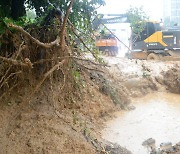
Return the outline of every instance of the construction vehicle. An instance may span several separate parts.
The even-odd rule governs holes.
[[[110,34],[104,34],[106,35],[101,35],[100,37],[96,39],[96,45],[99,49],[99,51],[100,51],[104,54],[108,54],[110,56],[116,56],[118,53],[118,42],[116,38],[115,39],[114,35]]]
[[[180,29],[174,28],[163,30],[160,22],[156,22],[148,21],[145,25],[143,31],[136,35],[133,31],[131,34],[130,41],[130,49],[127,55],[129,59],[136,59],[157,60],[161,59],[170,60],[173,58],[173,60],[179,60],[180,58]],[[118,17],[114,18],[104,19],[99,20],[99,24],[120,23],[127,23],[129,22],[128,17],[128,15],[124,14],[119,14]],[[102,40],[98,40],[99,42]],[[99,45],[98,42],[97,45]]]
[[[179,59],[180,55],[180,29],[171,29],[163,30],[160,25],[160,23],[154,22],[147,22],[145,26],[145,29],[141,32],[139,36],[136,36],[138,35],[132,33],[131,39],[131,51],[129,54],[129,58],[136,59],[142,59],[153,60],[166,59],[168,60],[174,58],[174,60]]]
[[[103,30],[98,34],[100,35],[96,35],[96,43],[95,43],[99,50],[100,51],[104,54],[111,56],[117,56],[118,52],[118,42],[117,38],[112,31],[108,29],[108,32],[106,32]],[[100,14],[93,22],[94,30],[98,30],[97,29],[101,24],[105,26],[106,30],[107,29],[106,24],[123,23],[127,21],[126,15],[122,14]],[[111,16],[111,18],[104,18],[104,16],[108,16],[107,17]]]

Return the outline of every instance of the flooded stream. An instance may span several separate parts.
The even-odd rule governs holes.
[[[157,93],[153,94],[149,94],[145,97],[133,100],[133,104],[137,109],[130,111],[123,111],[115,113],[116,118],[106,123],[106,128],[102,132],[102,137],[105,139],[114,143],[117,143],[131,151],[134,154],[146,154],[147,150],[141,145],[143,141],[149,138],[154,138],[156,141],[156,146],[160,146],[160,143],[169,141],[174,144],[180,141],[180,95],[173,94],[167,93]]]

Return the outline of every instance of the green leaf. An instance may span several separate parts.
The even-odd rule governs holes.
[[[76,79],[80,79],[80,75],[79,71],[76,71],[75,70],[74,75]]]

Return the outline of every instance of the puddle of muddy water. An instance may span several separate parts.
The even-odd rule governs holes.
[[[147,150],[141,145],[143,141],[149,138],[154,138],[156,141],[156,146],[160,146],[160,143],[170,141],[174,144],[180,141],[180,95],[173,94],[167,93],[156,93],[154,94],[150,94],[142,98],[137,99],[133,100],[133,105],[137,108],[132,111],[123,111],[115,113],[116,118],[106,123],[106,128],[102,132],[102,137],[107,140],[125,147],[129,150],[134,154],[146,154]]]

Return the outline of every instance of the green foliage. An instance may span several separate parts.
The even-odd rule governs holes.
[[[75,64],[77,63],[72,63],[72,65],[73,69],[71,71],[73,72],[71,72],[75,82],[75,86],[77,90],[78,88],[80,91],[81,83],[81,75],[78,69],[77,70],[78,66]]]
[[[142,7],[139,8],[135,7],[133,8],[132,6],[127,12],[129,19],[131,28],[134,33],[138,35],[144,30],[146,23],[149,18],[145,13],[146,12],[144,12]]]
[[[6,20],[8,21],[5,23],[10,23],[10,22],[23,27],[34,22],[37,27],[41,22],[50,10],[54,8],[60,9],[64,15],[65,15],[67,7],[68,7],[70,0],[66,0],[62,1],[58,0],[18,0],[18,5],[14,5],[15,0],[8,1],[6,0],[1,0],[0,3],[0,16],[1,20]],[[73,5],[73,7],[69,17],[69,19],[75,27],[79,30],[78,32],[79,34],[87,45],[91,50],[94,50],[95,45],[94,44],[94,40],[92,40],[93,36],[92,20],[97,14],[96,8],[97,8],[102,5],[106,5],[104,0],[76,0]],[[22,10],[23,13],[19,13],[14,16],[12,11],[12,6],[16,11],[17,9]],[[0,24],[0,34],[4,33],[4,28],[2,28],[4,24],[4,21]],[[78,39],[74,36],[72,36],[72,39],[74,40]],[[22,6],[22,2],[26,4]]]
[[[151,75],[149,73],[145,71],[145,73],[144,71],[142,75],[143,77],[144,78],[149,77]]]
[[[70,20],[75,26],[76,27],[82,30],[83,29],[84,31],[89,30],[91,26],[88,26],[92,24],[91,20],[93,16],[97,15],[96,8],[99,5],[103,5],[105,4],[104,0],[76,0],[73,5],[72,11],[69,17]],[[41,16],[45,14],[48,10],[54,8],[52,7],[59,8],[65,15],[65,12],[68,6],[70,1],[68,0],[61,1],[57,0],[49,0],[49,2],[46,0],[36,1],[38,0],[27,0],[26,2],[28,7],[31,9],[35,8],[35,9],[37,16]]]
[[[1,0],[0,3],[0,16],[1,18],[5,18],[5,17],[14,19],[19,22],[21,23],[19,24],[35,22],[34,19],[35,15],[37,17],[37,21],[40,23],[42,21],[43,17],[47,15],[48,11],[54,8],[60,9],[64,15],[69,4],[70,0],[18,0],[18,2],[16,5],[15,1],[17,0],[6,1],[8,0]],[[77,29],[82,30],[78,32],[81,36],[85,36],[85,40],[84,38],[86,44],[91,44],[89,37],[90,39],[91,37],[93,32],[92,27],[92,20],[97,14],[96,8],[97,8],[102,5],[106,5],[104,0],[76,0],[73,5],[73,7],[69,17],[70,20]],[[12,12],[12,10],[16,10],[21,10],[22,14],[18,11],[17,12]],[[20,19],[21,17],[26,15],[27,13],[27,17]],[[21,5],[24,4],[25,2],[25,5]]]
[[[25,26],[29,24],[32,24],[33,22],[29,17],[28,19],[25,15],[24,17],[19,18],[19,20],[15,21],[13,19],[5,17],[6,18],[0,18],[0,35],[4,33],[6,29],[9,29],[12,31],[14,30],[10,28],[8,26],[8,24],[10,24],[11,23],[16,25],[24,27]]]
[[[17,21],[18,17],[21,17],[23,16],[27,13],[24,11],[23,13],[15,15],[17,16],[16,18],[12,18],[14,17],[12,14],[12,8],[15,7],[15,10],[25,10],[25,7],[26,6],[26,10],[28,8],[31,10],[35,9],[35,11],[37,16],[41,16],[45,14],[48,10],[54,8],[52,7],[59,8],[64,14],[70,2],[69,0],[60,1],[58,0],[49,0],[18,0],[18,3],[12,3],[16,0],[6,1],[8,0],[1,0],[0,3],[0,15],[3,19],[5,17],[16,19]],[[72,23],[77,27],[81,29],[89,29],[88,23],[89,24],[91,24],[91,20],[92,16],[96,15],[96,7],[100,6],[98,5],[103,5],[105,4],[104,0],[76,0],[74,4],[73,5],[73,9],[69,17]],[[26,5],[21,5],[23,4],[25,3]],[[14,12],[15,14],[17,13],[15,12]]]
[[[0,35],[4,33],[7,26],[6,25],[6,24],[3,19],[0,19]]]
[[[78,80],[80,79],[80,73],[81,72],[77,71],[72,72],[74,73],[74,77]]]
[[[4,17],[6,18],[0,18],[0,36],[1,36],[7,31],[5,30],[10,30],[12,32],[16,31],[15,30],[9,27],[8,24],[12,24],[17,25],[23,27],[30,24],[34,23],[35,20],[32,20],[32,19],[25,16],[20,18],[18,19],[20,20],[16,20],[16,21],[10,18]],[[2,44],[2,41],[0,38],[0,48]]]

